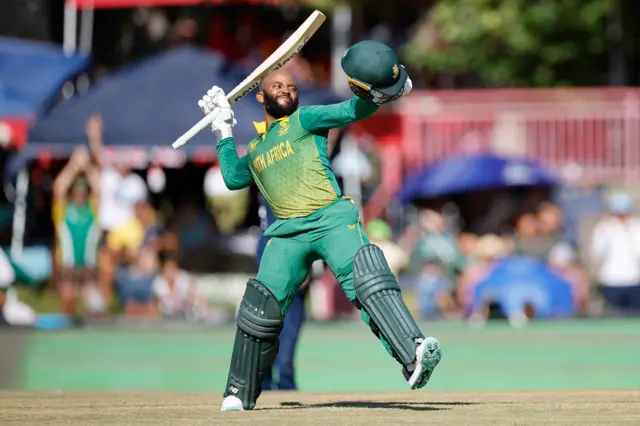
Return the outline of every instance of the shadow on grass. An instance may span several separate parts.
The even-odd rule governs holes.
[[[449,410],[457,406],[461,406],[474,405],[479,403],[467,402],[399,402],[377,401],[340,401],[321,403],[305,404],[293,401],[280,402],[280,407],[290,409],[303,409],[326,408],[362,408],[395,409],[417,411],[434,411]]]

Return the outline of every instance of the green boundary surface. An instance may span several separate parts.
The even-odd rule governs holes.
[[[538,322],[520,330],[511,329],[506,323],[491,324],[478,331],[465,324],[442,322],[420,324],[423,330],[439,338],[443,349],[443,359],[431,382],[431,388],[445,390],[491,390],[640,387],[640,320],[586,320],[566,322]],[[144,331],[125,329],[108,329],[37,332],[30,336],[23,351],[18,386],[25,389],[98,390],[127,389],[181,391],[223,391],[234,332],[233,326],[213,326],[160,331]],[[310,391],[364,391],[401,390],[407,388],[398,364],[389,356],[364,324],[356,322],[333,324],[308,324],[302,332],[297,362],[300,389]]]

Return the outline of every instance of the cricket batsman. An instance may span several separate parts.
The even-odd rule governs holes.
[[[232,130],[236,120],[223,90],[215,86],[198,103],[206,115],[216,110],[217,115],[212,124],[223,178],[229,190],[237,190],[255,183],[278,219],[264,233],[270,239],[264,251],[256,278],[248,281],[237,319],[237,329],[221,411],[253,410],[261,391],[261,380],[277,354],[279,336],[287,310],[315,260],[322,259],[331,269],[349,300],[361,311],[361,316],[391,355],[402,365],[402,372],[411,389],[419,389],[426,385],[442,356],[438,340],[422,333],[404,303],[398,283],[379,248],[369,243],[361,222],[357,206],[348,197],[343,197],[329,162],[326,143],[329,129],[343,126],[372,116],[383,104],[397,99],[411,91],[412,83],[394,51],[382,43],[367,40],[354,45],[344,54],[341,63],[355,97],[335,105],[298,107],[297,84],[287,72],[279,70],[270,74],[261,81],[256,98],[264,107],[265,125],[248,145],[247,154],[239,158],[234,145]]]

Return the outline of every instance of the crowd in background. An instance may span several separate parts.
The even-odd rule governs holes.
[[[253,259],[257,234],[247,230],[246,217],[250,215],[251,191],[229,191],[223,184],[218,167],[210,167],[203,180],[204,203],[188,198],[167,215],[153,205],[149,182],[133,170],[125,157],[106,162],[101,140],[102,118],[94,115],[87,124],[88,146],[80,145],[52,182],[50,215],[55,237],[52,247],[53,268],[49,285],[60,299],[62,311],[74,318],[105,318],[115,311],[129,317],[197,319],[202,320],[215,313],[187,269],[198,269],[196,258],[205,263],[220,261],[223,251],[229,260],[236,255]],[[605,195],[593,184],[567,186],[545,196],[536,189],[528,190],[514,198],[508,191],[496,191],[489,198],[483,193],[484,209],[465,223],[451,211],[452,200],[441,200],[437,207],[419,207],[414,220],[401,223],[376,219],[365,222],[370,241],[382,248],[392,270],[398,277],[411,307],[423,318],[467,318],[481,324],[492,315],[492,306],[476,306],[471,302],[474,287],[504,259],[514,255],[543,262],[556,274],[570,284],[576,311],[580,316],[592,313],[600,300],[609,312],[636,313],[640,308],[640,219],[633,217],[634,203],[632,196],[622,192]],[[524,311],[511,322],[525,322],[533,314]],[[229,236],[221,247],[208,251],[223,234]],[[18,281],[15,275],[4,274],[3,280]],[[365,189],[371,173],[362,173]],[[222,273],[234,263],[223,261]]]
[[[54,224],[57,238],[56,245],[55,279],[65,312],[71,315],[76,313],[77,295],[84,295],[84,306],[90,315],[100,316],[106,313],[109,301],[116,300],[126,316],[151,317],[157,316],[176,317],[202,316],[206,314],[206,304],[187,272],[180,267],[179,258],[180,245],[177,236],[183,234],[174,232],[163,223],[151,203],[147,182],[132,170],[125,157],[112,164],[105,163],[101,139],[102,125],[100,116],[92,116],[87,126],[90,152],[83,146],[79,146],[54,182]]]
[[[40,266],[48,255],[54,260],[45,285],[56,293],[62,311],[75,318],[89,317],[100,320],[115,312],[135,318],[187,318],[204,320],[217,314],[193,277],[193,273],[254,272],[257,237],[256,190],[228,191],[216,164],[198,168],[184,167],[191,180],[177,184],[171,172],[136,170],[128,157],[107,157],[101,142],[102,122],[98,115],[87,122],[87,145],[78,147],[66,164],[54,173],[33,167],[26,232],[31,241],[47,247],[31,262]],[[412,221],[407,208],[400,216],[365,220],[369,239],[382,248],[393,272],[398,276],[410,306],[423,317],[468,318],[481,323],[494,313],[492,307],[471,304],[473,288],[507,257],[517,256],[540,261],[570,284],[577,314],[593,314],[601,300],[609,311],[627,313],[640,311],[640,219],[634,217],[634,197],[624,192],[606,196],[593,185],[569,184],[550,195],[531,188],[515,197],[507,190],[471,195],[464,202],[471,214],[455,214],[460,205],[456,197],[418,208]],[[295,26],[287,14],[252,8],[231,8],[222,13],[203,13],[197,8],[140,8],[128,11],[126,20],[116,13],[96,16],[115,25],[96,25],[105,33],[95,39],[96,73],[99,77],[126,63],[193,41],[222,54],[233,63],[255,66],[273,52],[283,39],[282,28]],[[341,186],[344,179],[357,179],[358,201],[365,201],[381,181],[374,141],[360,140],[345,147],[332,162]],[[310,47],[288,64],[299,83],[328,83],[331,70],[328,33],[319,33],[311,42]],[[409,27],[397,12],[361,29],[362,38],[378,39],[395,48],[407,41]],[[8,250],[0,251],[0,289],[27,280]],[[6,248],[11,238],[13,205],[0,198],[0,244]],[[427,85],[428,75],[411,74],[416,87]],[[157,195],[172,185],[169,205]],[[532,313],[523,311],[511,321],[521,322]],[[0,165],[6,161],[5,153],[0,150]],[[322,277],[331,280],[330,271]]]

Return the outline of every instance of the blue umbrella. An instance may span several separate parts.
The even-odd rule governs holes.
[[[70,78],[88,67],[90,63],[90,56],[85,54],[77,54],[70,56],[66,56],[57,44],[23,40],[9,37],[0,37],[0,115],[5,116],[23,117],[36,115],[55,97],[65,82]]]
[[[401,194],[401,199],[405,204],[420,198],[427,198],[439,196],[464,193],[486,189],[495,189],[513,187],[554,186],[558,183],[554,175],[534,162],[521,159],[514,159],[488,154],[460,156],[448,158],[429,166],[405,180]]]
[[[486,278],[475,287],[471,309],[474,310],[489,303],[497,304],[506,316],[521,312],[526,304],[532,305],[536,318],[554,318],[571,317],[575,312],[575,308],[571,284],[549,269],[543,261],[517,256],[513,256],[502,260],[490,273]]]
[[[47,149],[55,156],[69,155],[77,145],[86,142],[86,121],[92,113],[100,113],[104,120],[104,144],[109,147],[139,147],[143,148],[168,147],[179,136],[202,118],[202,113],[197,104],[198,99],[215,83],[227,91],[232,89],[235,83],[222,73],[223,58],[207,51],[192,47],[180,47],[130,65],[106,77],[88,91],[56,106],[52,111],[36,120],[29,132],[29,142],[26,151],[29,156],[36,156],[41,149]],[[254,102],[244,100],[233,106],[239,125],[234,128],[234,135],[240,144],[245,144],[256,135],[251,121],[262,117],[262,109]],[[194,137],[183,149],[189,151],[202,147],[214,147],[215,139],[207,128]]]

